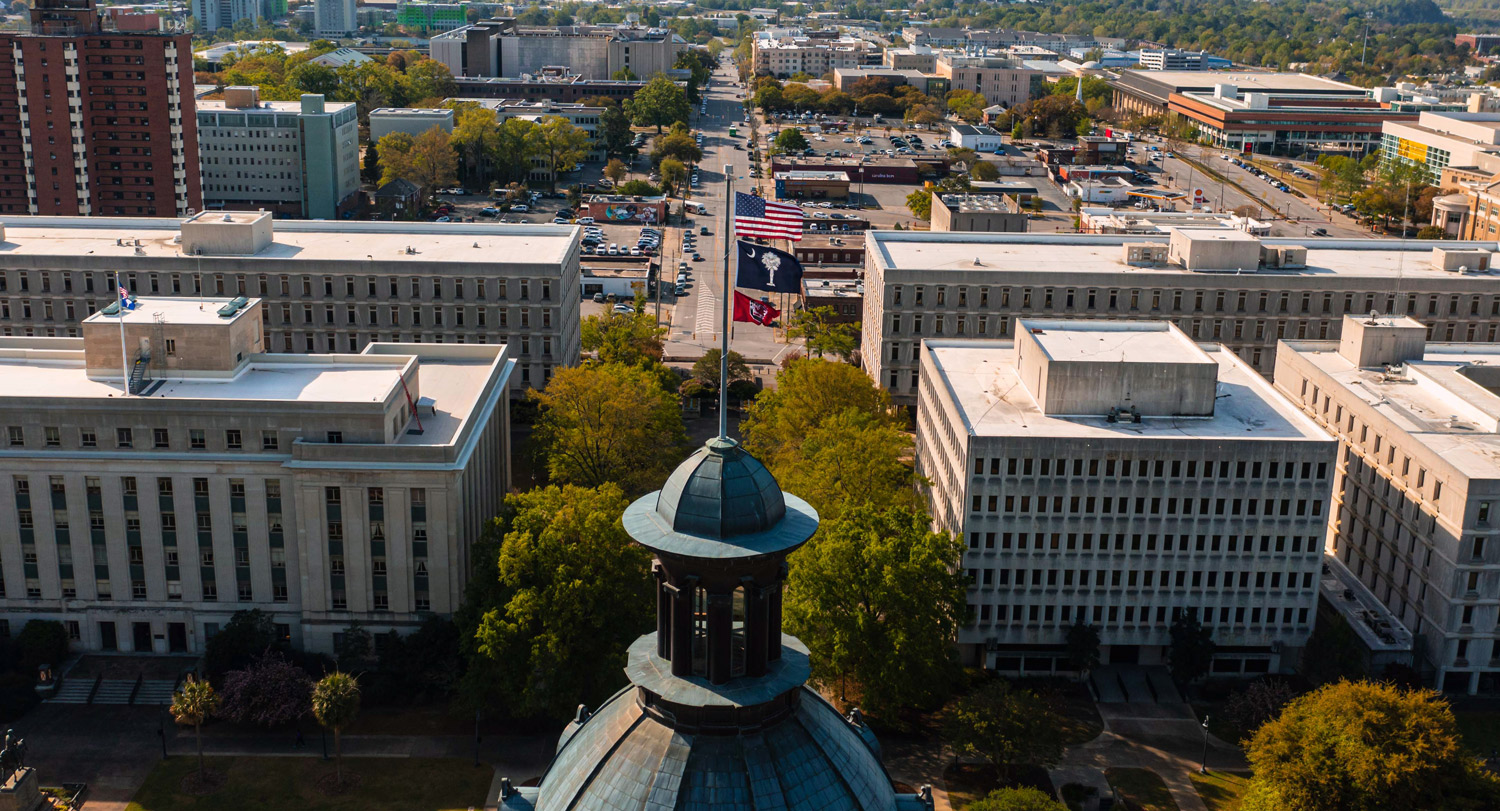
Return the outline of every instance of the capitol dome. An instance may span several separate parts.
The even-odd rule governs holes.
[[[723,811],[932,811],[931,793],[897,794],[881,762],[878,744],[856,709],[845,717],[806,683],[812,669],[805,645],[780,630],[787,555],[809,539],[819,524],[816,511],[804,501],[780,490],[770,472],[729,438],[711,440],[676,469],[661,490],[638,499],[626,511],[622,522],[634,540],[656,553],[657,631],[639,638],[629,649],[626,673],[631,683],[593,712],[583,707],[560,737],[556,754],[536,788],[517,788],[502,780],[500,811],[620,811],[624,809]]]

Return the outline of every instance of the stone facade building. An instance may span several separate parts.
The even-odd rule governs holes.
[[[579,247],[575,226],[436,223],[273,221],[269,213],[214,212],[183,221],[160,219],[18,218],[4,223],[5,251],[0,256],[0,336],[77,336],[81,319],[113,300],[115,277],[133,294],[184,298],[250,296],[264,299],[260,313],[267,352],[358,352],[371,342],[507,344],[519,367],[512,381],[513,395],[544,386],[555,368],[577,364],[580,354],[580,282]]]
[[[412,629],[426,616],[454,611],[470,571],[469,548],[495,513],[509,482],[507,389],[514,364],[503,345],[369,343],[360,354],[290,355],[264,352],[261,299],[140,297],[121,320],[116,304],[83,320],[80,337],[0,337],[0,425],[5,425],[5,472],[0,477],[0,620],[16,630],[29,619],[58,619],[81,650],[195,653],[238,609],[261,608],[302,649],[332,653],[335,636],[355,621],[375,632]]]
[[[1273,673],[1306,642],[1314,623],[1335,444],[1251,368],[1223,346],[1197,344],[1165,321],[1025,321],[1019,322],[1014,340],[929,340],[922,360],[916,450],[918,473],[927,478],[934,525],[965,540],[971,614],[958,639],[965,663],[1011,673],[1067,672],[1067,632],[1075,621],[1098,626],[1104,663],[1165,664],[1171,623],[1184,611],[1195,615],[1220,647],[1212,672],[1225,675]]]
[[[1429,342],[1430,327],[1408,316],[1346,316],[1339,341],[1284,341],[1277,355],[1276,386],[1340,443],[1328,529],[1328,550],[1395,615],[1415,639],[1417,665],[1433,686],[1456,694],[1500,691],[1500,649],[1494,634],[1500,615],[1500,495],[1500,347]]]
[[[1196,341],[1221,343],[1264,375],[1273,371],[1277,342],[1282,339],[1338,339],[1344,315],[1393,311],[1425,319],[1431,340],[1494,343],[1500,334],[1500,288],[1488,264],[1433,261],[1433,242],[1260,239],[1232,229],[1173,229],[1169,235],[1066,235],[867,231],[862,361],[872,378],[902,404],[915,403],[923,340],[958,338],[1010,338],[1016,318],[1167,319]],[[1490,254],[1495,243],[1443,243],[1444,247]]]

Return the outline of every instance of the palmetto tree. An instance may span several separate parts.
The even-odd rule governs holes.
[[[356,676],[336,671],[322,678],[314,687],[312,698],[313,714],[321,725],[333,732],[336,764],[336,781],[342,785],[341,756],[341,731],[357,717],[360,706],[360,695]]]
[[[170,711],[177,724],[194,726],[197,744],[199,764],[199,779],[201,780],[205,771],[204,758],[201,734],[201,724],[216,712],[219,702],[219,697],[210,683],[206,680],[200,681],[189,675],[186,681],[174,696]]]

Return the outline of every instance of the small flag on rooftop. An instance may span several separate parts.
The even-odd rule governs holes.
[[[136,302],[130,294],[128,290],[123,285],[119,285],[117,289],[119,300],[119,308],[122,312],[135,310]]]

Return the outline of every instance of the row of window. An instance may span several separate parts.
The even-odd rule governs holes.
[[[1148,303],[1151,312],[1196,313],[1322,314],[1336,316],[1367,313],[1373,310],[1395,313],[1401,296],[1394,294],[1243,291],[1222,290],[1210,291],[1028,287],[979,287],[957,286],[950,292],[947,285],[933,286],[930,297],[926,285],[912,285],[909,298],[906,284],[887,285],[890,307],[969,306],[972,299],[981,311],[991,307],[992,299],[999,310],[1011,309],[1013,296],[1019,310],[1139,311]],[[1404,302],[1407,314],[1417,314],[1420,300],[1425,298],[1426,315],[1438,315],[1442,310],[1451,315],[1500,315],[1500,296],[1489,294],[1429,294],[1407,293]]]
[[[283,297],[291,297],[293,288],[300,289],[301,298],[313,297],[319,288],[323,297],[343,296],[353,298],[362,287],[367,297],[378,298],[384,296],[401,301],[428,298],[442,303],[467,299],[488,300],[492,290],[496,301],[509,300],[511,291],[516,291],[518,300],[530,301],[534,290],[543,302],[553,300],[553,280],[431,277],[409,277],[405,280],[393,276],[363,277],[363,286],[355,276],[294,277],[283,275],[277,277],[215,274],[201,277],[195,274],[130,272],[122,274],[122,283],[133,292],[190,294],[241,295],[271,296],[273,287]],[[40,271],[0,269],[0,290],[31,291],[33,274],[41,292],[53,292],[55,275],[60,277],[60,292],[74,292],[74,271]],[[82,276],[84,292],[95,292],[96,288],[105,292],[114,291],[113,273],[77,271]]]
[[[981,604],[969,606],[969,624],[1052,624],[1069,625],[1077,621],[1089,621],[1107,631],[1117,629],[1122,625],[1153,625],[1161,629],[1169,627],[1168,606],[1108,605],[1081,606]],[[1218,624],[1227,627],[1261,627],[1270,625],[1303,628],[1308,624],[1309,612],[1307,608],[1281,607],[1226,607],[1218,608]],[[1208,619],[1202,624],[1205,630],[1213,632],[1214,609],[1206,608],[1202,611]],[[1179,609],[1172,608],[1173,622]]]
[[[1282,590],[1284,581],[1285,589],[1308,591],[1314,588],[1313,573],[1304,571],[1300,576],[1295,572],[1237,571],[1214,571],[1160,570],[1158,579],[1156,570],[1081,569],[976,568],[967,570],[971,587],[1004,586],[1018,588],[1075,588],[1186,589],[1220,588],[1224,590]]]
[[[1214,534],[1099,533],[1097,551],[1158,551],[1158,541],[1162,552],[1269,553],[1301,553],[1305,549],[1310,553],[1319,550],[1320,536],[1284,535],[1243,536]],[[1095,551],[1095,533],[989,532],[971,531],[968,536],[968,549],[977,551],[981,549],[990,550],[998,549],[1022,551]]]
[[[242,429],[226,429],[220,434],[216,433],[216,450],[241,450],[245,448],[245,437]],[[142,443],[141,447],[168,450],[174,449],[172,433],[167,427],[150,429],[150,446]],[[130,427],[117,427],[115,431],[114,448],[131,449],[136,447],[137,429]],[[204,429],[188,429],[186,433],[188,450],[209,450],[208,430]],[[63,447],[63,429],[53,426],[42,426],[41,447]],[[98,430],[93,428],[77,428],[77,448],[99,448]],[[7,426],[8,447],[28,447],[26,426]],[[279,436],[276,431],[261,431],[259,439],[259,448],[263,451],[279,451]],[[342,431],[328,431],[327,442],[342,442]],[[176,448],[180,448],[180,434]]]
[[[1000,513],[1006,515],[1052,515],[1085,519],[1113,516],[1145,515],[1226,516],[1235,518],[1274,517],[1319,517],[1322,513],[1323,499],[1251,499],[1147,497],[1008,495],[974,495],[971,499],[971,513]]]
[[[1102,476],[1112,479],[1142,478],[1199,480],[1204,479],[1232,479],[1239,482],[1275,479],[1313,480],[1315,470],[1317,482],[1326,480],[1328,473],[1327,462],[1256,461],[1202,460],[1201,469],[1199,460],[1183,460],[1108,458],[1087,458],[1061,459],[1026,457],[991,457],[975,456],[973,462],[974,475],[1001,475],[1002,467],[1006,476],[1045,477],[1049,476],[1096,477]]]

